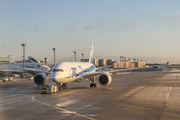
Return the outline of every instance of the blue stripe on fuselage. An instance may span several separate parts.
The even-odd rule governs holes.
[[[82,71],[77,74],[76,73],[76,77],[78,77],[82,76],[83,73],[89,73],[95,70],[95,66],[93,64],[92,66]]]
[[[93,64],[92,66],[76,74],[75,77],[79,77],[82,76],[83,73],[89,73],[95,70],[95,66]],[[67,77],[65,78],[71,78],[71,76]]]

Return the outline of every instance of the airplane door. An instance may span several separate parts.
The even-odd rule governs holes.
[[[72,77],[76,77],[77,70],[75,66],[74,68],[71,68],[72,74],[71,73]]]

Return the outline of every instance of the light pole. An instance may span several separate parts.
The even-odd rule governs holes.
[[[121,56],[121,68],[122,68],[123,56]]]
[[[143,67],[142,63],[142,59],[141,62],[141,67]]]
[[[75,63],[76,61],[76,51],[74,51],[75,57]]]
[[[6,56],[8,57],[8,62],[10,65],[11,61],[10,63],[10,57],[11,55]]]
[[[54,66],[55,64],[55,52],[56,48],[51,49],[54,51]]]
[[[125,63],[124,67],[126,67],[126,57],[124,57],[125,61]]]
[[[137,59],[133,58],[134,64],[133,62],[133,66],[131,66],[132,68],[136,67],[136,62],[135,64],[136,60]]]
[[[121,57],[123,56],[120,56],[120,69],[121,67]]]
[[[82,52],[82,62],[84,62],[84,54]]]
[[[25,48],[26,44],[24,43],[22,43],[23,49],[23,60],[24,66],[23,66],[25,69]]]

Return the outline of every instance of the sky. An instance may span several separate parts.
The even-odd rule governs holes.
[[[0,57],[5,57],[11,54],[12,61],[21,60],[23,55],[23,49],[21,45],[22,43],[26,43],[26,56],[32,56],[37,59],[43,60],[45,56],[49,58],[50,63],[53,63],[53,52],[52,48],[56,48],[56,62],[74,61],[74,51],[77,51],[77,61],[80,61],[82,52],[84,54],[84,58],[89,58],[90,51],[92,40],[95,39],[95,47],[94,56],[97,60],[102,58],[107,59],[119,60],[119,56],[124,56],[127,58],[133,59],[133,58],[145,61],[149,63],[165,63],[168,61],[171,63],[180,63],[180,7],[180,1],[178,0],[121,0],[48,0],[0,0]]]

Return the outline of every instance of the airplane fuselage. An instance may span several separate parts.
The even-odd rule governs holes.
[[[60,83],[65,83],[75,81],[81,78],[83,73],[86,73],[95,72],[95,70],[96,68],[94,64],[87,62],[62,62],[64,63],[59,63],[55,65],[52,69],[51,74],[51,79],[53,82]]]

